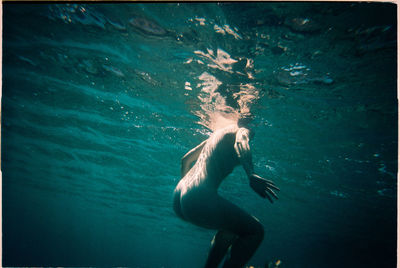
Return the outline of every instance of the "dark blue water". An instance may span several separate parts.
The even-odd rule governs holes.
[[[255,138],[251,145],[256,170],[260,175],[274,180],[281,189],[278,201],[271,205],[250,190],[243,170],[237,168],[221,186],[220,194],[260,219],[265,228],[265,239],[249,264],[260,268],[280,259],[281,267],[396,267],[397,139],[396,58],[397,44],[396,5],[380,3],[276,3],[60,4],[18,4],[4,3],[3,9],[2,171],[3,184],[3,266],[115,266],[146,267],[203,267],[214,231],[192,226],[176,217],[172,209],[172,192],[179,179],[181,156],[209,136],[211,130],[235,119],[240,112],[254,114]]]

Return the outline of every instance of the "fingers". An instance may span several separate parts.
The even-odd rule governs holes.
[[[254,183],[253,188],[261,197],[266,198],[272,203],[273,203],[273,197],[278,200],[278,198],[277,194],[272,190],[279,191],[281,190],[275,185],[273,181],[265,179],[256,174],[252,174],[253,179],[252,182]]]
[[[268,187],[273,188],[275,190],[280,191],[280,190],[275,184],[273,181],[265,179],[260,177],[260,179],[261,179],[266,183]]]
[[[280,191],[280,189],[273,184],[267,184],[267,187],[270,188],[274,189],[275,190]]]
[[[274,193],[276,192],[274,192],[269,188],[267,186],[266,191],[266,193],[268,193],[274,197],[274,198],[278,199],[277,195]]]
[[[236,142],[235,145],[235,149],[237,154],[239,158],[242,158],[243,151],[243,147],[241,143],[240,142]]]
[[[265,192],[264,191],[265,197],[267,197],[270,202],[273,203],[273,201],[271,197]]]

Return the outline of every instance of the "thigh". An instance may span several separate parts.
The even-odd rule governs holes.
[[[204,192],[202,193],[199,192],[195,193],[187,193],[181,200],[181,207],[185,219],[197,225],[212,229],[225,230],[238,235],[243,235],[250,234],[262,227],[258,220],[231,202],[221,197],[216,193]]]
[[[215,215],[217,221],[220,225],[219,229],[226,230],[232,233],[239,235],[243,235],[252,234],[259,231],[260,228],[263,228],[259,220],[245,211],[229,201],[219,196],[216,198]]]

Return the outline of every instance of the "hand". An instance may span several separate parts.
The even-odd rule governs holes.
[[[275,185],[272,181],[268,180],[265,179],[255,174],[253,174],[249,177],[250,183],[250,187],[258,194],[262,197],[264,198],[268,198],[271,203],[273,203],[273,198],[272,200],[271,196],[277,199],[278,199],[277,195],[275,193],[272,189],[279,191],[281,190],[277,187]]]

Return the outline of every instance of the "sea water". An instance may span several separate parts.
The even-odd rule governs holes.
[[[248,264],[258,267],[394,267],[396,258],[397,134],[396,64],[397,38],[396,5],[381,3],[265,3],[95,3],[3,4],[2,174],[3,208],[3,266],[118,266],[141,267],[203,267],[214,231],[200,228],[178,219],[172,209],[172,192],[180,178],[180,159],[189,150],[207,138],[212,130],[235,121],[240,114],[252,114],[255,137],[251,144],[256,172],[280,186],[279,200],[272,204],[256,195],[249,187],[244,171],[239,167],[222,183],[220,194],[258,218],[265,228],[265,239]]]

